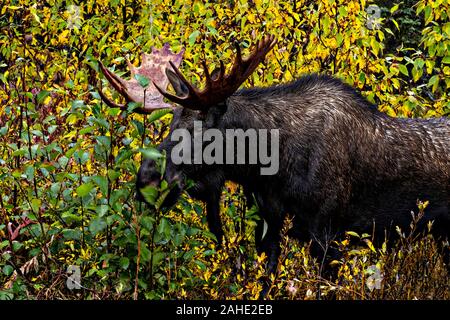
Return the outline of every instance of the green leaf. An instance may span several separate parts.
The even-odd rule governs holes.
[[[40,199],[35,198],[31,200],[31,207],[34,213],[38,213],[41,206],[42,201],[40,200],[42,199]]]
[[[140,74],[135,74],[135,79],[137,80],[141,87],[146,88],[150,84],[150,80],[146,77]]]
[[[37,103],[40,104],[50,95],[50,92],[46,90],[43,90],[38,93],[36,99],[37,97]]]
[[[127,112],[131,113],[136,109],[142,106],[142,103],[138,102],[129,102],[127,106]]]
[[[108,123],[107,119],[101,118],[92,118],[92,121],[100,127],[102,127],[106,129],[107,130],[111,129],[110,128],[109,121]]]
[[[442,59],[442,63],[446,64],[450,64],[450,56],[447,56]]]
[[[393,6],[390,10],[391,14],[398,10],[399,6],[399,4],[397,4]]]
[[[416,82],[420,79],[423,73],[423,69],[421,69],[413,68],[412,70],[413,80]]]
[[[362,71],[359,75],[358,80],[363,84],[364,84],[366,80],[365,73],[363,72]]]
[[[205,264],[202,262],[198,260],[193,261],[197,264],[197,265],[202,271],[206,271],[206,269],[207,269]]]
[[[104,230],[107,226],[107,225],[106,221],[102,218],[98,217],[100,218],[93,219],[90,224],[89,227],[90,232],[95,235]]]
[[[97,213],[99,217],[103,217],[108,211],[109,210],[109,206],[107,205],[102,204],[102,205],[97,206],[96,210],[96,214]]]
[[[158,198],[156,202],[155,203],[155,207],[158,211],[160,209],[165,199],[168,195],[170,192],[170,190],[168,189],[161,193],[161,194]]]
[[[406,76],[409,76],[409,73],[407,68],[404,64],[400,64],[398,65],[399,67],[399,71]]]
[[[201,230],[201,234],[207,238],[215,241],[219,241],[218,240],[215,235],[211,232],[207,230]]]
[[[63,212],[61,216],[61,217],[65,222],[69,224],[75,222],[80,222],[82,220],[80,215],[77,215],[70,212]]]
[[[106,196],[108,192],[108,180],[106,177],[100,176],[95,176],[91,178],[98,187],[99,187],[102,194]]]
[[[13,244],[13,251],[17,251],[23,247],[23,243],[16,241],[14,241]]]
[[[148,248],[146,243],[143,241],[142,240],[140,248],[141,254],[141,260],[142,262],[146,262],[150,261],[151,256],[151,252]]]
[[[158,191],[156,187],[152,186],[147,186],[145,187],[140,189],[140,191],[146,202],[147,202],[151,205],[154,205],[156,198],[158,195]]]
[[[68,240],[79,240],[81,237],[81,232],[80,230],[70,229],[63,229],[62,232],[64,238]]]
[[[129,266],[129,259],[126,257],[122,257],[121,259],[120,257],[119,264],[122,269],[123,269],[127,270]]]
[[[165,253],[161,252],[155,252],[153,253],[152,262],[152,269],[155,269],[161,262],[165,257],[166,256]]]
[[[148,119],[149,123],[151,123],[159,119],[165,115],[171,112],[173,110],[169,108],[164,108],[166,109],[160,109],[153,111],[150,115]]]
[[[131,122],[138,132],[139,136],[142,136],[144,133],[145,129],[142,122],[134,119],[133,118],[132,122]]]
[[[426,6],[424,10],[425,16],[424,15],[425,19],[425,25],[426,25],[431,22],[431,16],[432,10],[431,6]]]
[[[92,183],[88,182],[83,184],[78,187],[77,186],[76,192],[79,197],[83,197],[89,194],[94,187]]]
[[[155,148],[150,147],[148,148],[140,148],[139,150],[142,154],[146,159],[156,160],[162,157],[163,155]]]
[[[170,238],[171,234],[171,226],[170,222],[167,218],[163,217],[161,220],[160,224],[159,224],[157,229],[158,233],[163,234],[167,239]]]
[[[218,31],[213,27],[211,26],[207,26],[207,27],[209,31],[212,35],[217,35]]]
[[[120,172],[110,169],[108,171],[108,176],[111,182],[116,180],[120,175]]]
[[[2,270],[4,275],[9,276],[13,273],[14,270],[12,266],[8,265],[6,265],[2,268],[4,269]]]
[[[143,216],[141,220],[141,224],[145,229],[149,231],[153,230],[153,225],[154,219],[152,217],[148,216]]]
[[[95,128],[93,126],[89,126],[89,127],[84,128],[79,131],[79,134],[82,135],[92,132]]]
[[[64,156],[61,156],[58,160],[59,165],[60,163],[61,168],[65,168],[69,160],[66,156],[62,155]]]
[[[200,31],[198,30],[196,30],[190,34],[189,39],[189,45],[192,46],[195,44],[197,38],[200,34]]]
[[[423,67],[425,63],[425,61],[421,58],[417,58],[414,62],[414,67],[418,69],[424,68]]]
[[[82,100],[73,100],[72,102],[72,106],[73,110],[81,109],[85,107],[84,101]]]
[[[339,6],[338,12],[339,10],[339,15],[343,17],[346,17],[348,13],[345,7],[343,6]]]
[[[4,125],[6,126],[0,128],[0,136],[3,136],[7,134],[8,130],[9,129],[7,125]]]
[[[19,149],[13,152],[12,155],[13,157],[20,156],[24,156],[27,152],[28,151],[24,148],[20,148],[22,149]]]
[[[431,86],[432,86],[432,92],[435,92],[437,90],[439,83],[439,75],[435,75],[433,76],[432,76],[428,82],[428,85]]]
[[[433,75],[435,76],[432,76],[428,82],[430,86],[432,86],[439,82],[439,76],[437,75]]]
[[[338,33],[336,36],[337,46],[340,47],[343,42],[344,38],[342,35],[343,34]]]
[[[351,231],[347,231],[346,234],[352,236],[359,238],[361,237],[355,232]]]

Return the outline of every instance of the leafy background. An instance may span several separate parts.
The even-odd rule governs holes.
[[[142,51],[147,52],[168,42],[175,52],[186,47],[182,70],[193,83],[201,84],[202,75],[201,60],[205,58],[213,69],[222,59],[228,66],[232,60],[232,41],[238,39],[244,50],[267,33],[276,34],[278,44],[244,86],[265,86],[288,82],[305,73],[318,72],[335,75],[358,89],[383,112],[395,117],[432,117],[449,115],[450,59],[450,2],[446,0],[429,1],[377,2],[381,10],[378,28],[367,29],[367,8],[372,2],[349,0],[304,1],[246,0],[235,1],[115,0],[60,1],[1,0],[0,14],[0,299],[161,299],[188,298],[257,299],[264,282],[269,284],[268,298],[283,299],[450,299],[450,281],[437,245],[430,235],[415,240],[408,230],[399,230],[401,241],[374,248],[369,236],[348,232],[346,238],[337,243],[344,256],[335,263],[338,279],[330,280],[321,274],[321,263],[309,256],[309,244],[298,243],[286,236],[292,222],[287,218],[283,231],[282,251],[276,273],[269,278],[265,272],[265,257],[256,255],[253,238],[255,222],[258,218],[255,208],[247,210],[240,186],[229,183],[223,193],[222,218],[226,227],[226,240],[219,250],[207,229],[203,204],[184,196],[171,211],[161,211],[158,200],[167,190],[163,183],[156,191],[152,205],[146,206],[135,201],[135,176],[143,155],[137,150],[156,146],[167,133],[171,115],[163,112],[144,116],[109,108],[101,100],[95,85],[97,81],[104,92],[119,101],[120,97],[110,89],[103,77],[95,74],[98,59],[121,75],[128,76],[124,56],[137,65]],[[80,266],[82,288],[71,290],[67,287],[69,265]],[[417,208],[412,227],[426,208],[426,202]]]

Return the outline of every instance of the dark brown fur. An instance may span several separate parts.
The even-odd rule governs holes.
[[[318,244],[323,244],[346,230],[371,233],[375,226],[376,237],[380,239],[396,225],[406,231],[411,220],[411,211],[417,211],[416,200],[431,201],[422,223],[435,219],[433,231],[438,238],[450,237],[450,122],[449,118],[429,119],[406,119],[392,118],[380,112],[357,92],[337,79],[325,76],[309,75],[289,84],[272,87],[241,90],[219,105],[210,108],[206,116],[197,111],[179,108],[175,111],[172,129],[185,128],[192,130],[193,120],[203,119],[205,128],[217,128],[223,131],[228,128],[280,129],[280,171],[274,176],[260,176],[260,165],[184,165],[176,166],[168,162],[166,179],[179,181],[182,190],[184,177],[192,179],[198,184],[192,191],[193,196],[208,202],[208,219],[211,228],[220,238],[222,234],[218,209],[220,192],[225,180],[232,180],[243,185],[247,192],[254,194],[262,216],[268,223],[268,234],[258,246],[268,253],[272,268],[278,254],[279,233],[284,216],[289,213],[295,216],[293,234],[301,240],[313,239]],[[154,169],[151,161],[145,161],[138,175],[138,188],[150,183],[150,174]],[[168,139],[160,147],[169,153],[174,144]]]

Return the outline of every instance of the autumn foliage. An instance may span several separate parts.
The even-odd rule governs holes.
[[[302,74],[315,72],[335,75],[359,90],[383,112],[395,117],[434,117],[450,115],[450,0],[419,0],[379,7],[379,18],[365,11],[373,3],[363,0],[277,1],[273,0],[205,1],[153,0],[123,1],[88,0],[70,5],[70,1],[0,1],[0,299],[200,299],[258,299],[264,282],[271,284],[267,298],[282,299],[450,299],[450,279],[441,254],[442,247],[428,234],[416,239],[406,230],[398,230],[401,240],[374,247],[368,234],[361,235],[348,230],[347,237],[336,244],[344,256],[333,263],[337,279],[329,279],[322,274],[322,264],[309,256],[309,244],[292,241],[286,234],[292,223],[287,218],[283,231],[282,251],[276,273],[268,277],[265,272],[266,257],[257,255],[254,245],[254,226],[259,218],[255,208],[248,209],[240,186],[229,183],[223,193],[222,218],[226,227],[226,240],[220,249],[216,248],[214,237],[207,229],[203,204],[184,196],[169,212],[135,201],[135,179],[142,157],[140,150],[157,145],[167,133],[172,114],[166,110],[144,115],[105,106],[98,92],[99,88],[118,103],[124,102],[99,72],[98,60],[122,77],[128,77],[125,57],[138,66],[141,54],[168,42],[174,52],[185,51],[180,70],[196,85],[203,79],[202,59],[206,59],[213,70],[222,59],[228,65],[232,63],[234,39],[239,41],[245,56],[251,44],[269,33],[275,35],[279,42],[249,79],[244,86],[269,86],[290,81]],[[70,265],[80,267],[81,287],[72,290],[66,286],[72,274],[67,272]],[[403,36],[411,21],[418,21],[417,34]],[[410,228],[426,208],[426,203],[419,203]]]

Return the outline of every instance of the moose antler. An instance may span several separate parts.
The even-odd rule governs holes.
[[[131,73],[131,80],[124,80],[106,68],[100,60],[99,62],[100,68],[107,79],[110,83],[125,99],[127,103],[130,102],[142,103],[142,106],[134,109],[134,112],[146,114],[150,113],[156,109],[167,108],[171,108],[171,105],[163,102],[163,97],[155,87],[151,84],[144,90],[137,80],[135,79],[135,75],[140,75],[146,77],[161,88],[166,88],[169,82],[164,72],[169,63],[174,66],[180,66],[184,52],[184,47],[177,55],[172,52],[167,42],[160,50],[153,48],[151,54],[142,53],[142,64],[138,67],[133,66],[130,61],[126,60]],[[108,106],[115,108],[120,108],[126,110],[127,104],[121,105],[111,100],[100,90],[98,90],[101,97]]]
[[[273,35],[265,37],[262,41],[258,41],[252,53],[246,58],[242,59],[239,43],[235,43],[236,51],[236,56],[230,72],[226,76],[223,61],[220,62],[220,70],[217,76],[211,76],[207,66],[203,60],[202,64],[205,72],[206,84],[204,90],[201,91],[189,83],[174,63],[170,60],[170,65],[181,82],[187,87],[188,93],[183,96],[177,96],[166,92],[162,87],[155,83],[155,86],[164,97],[184,107],[192,109],[205,111],[210,107],[224,100],[235,92],[245,80],[249,77],[271,49],[273,48],[277,41]]]

